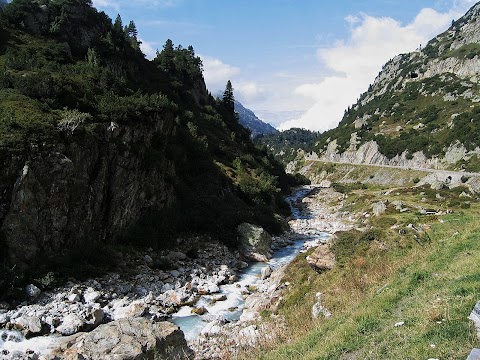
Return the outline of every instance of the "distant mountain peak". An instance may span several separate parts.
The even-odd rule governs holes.
[[[239,101],[235,100],[235,110],[239,115],[239,119],[241,124],[245,127],[251,131],[251,134],[254,138],[260,135],[265,135],[272,134],[278,132],[273,126],[261,120],[257,117],[253,111],[243,106]]]

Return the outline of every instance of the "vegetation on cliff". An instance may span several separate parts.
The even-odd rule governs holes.
[[[378,143],[380,152],[390,159],[405,152],[408,157],[421,150],[429,158],[434,156],[443,157],[450,146],[459,143],[463,144],[467,151],[474,151],[478,146],[479,142],[476,134],[480,132],[478,117],[479,112],[478,99],[479,86],[476,71],[479,61],[478,26],[477,21],[480,9],[477,3],[465,16],[454,22],[448,30],[434,38],[423,48],[411,53],[397,56],[385,65],[375,81],[353,106],[348,108],[339,126],[324,133],[319,137],[316,152],[323,152],[327,147],[329,142],[336,139],[339,153],[349,149],[352,132],[357,134],[357,146],[372,140]],[[456,165],[470,166],[469,161]]]

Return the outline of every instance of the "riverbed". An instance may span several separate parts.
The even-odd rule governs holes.
[[[308,202],[318,189],[304,186],[287,199],[292,208],[292,216],[289,222],[292,232],[274,241],[275,251],[268,263],[249,262],[247,268],[237,268],[238,256],[220,244],[208,244],[193,259],[178,251],[159,253],[150,250],[128,256],[129,271],[124,273],[113,273],[100,278],[79,282],[73,281],[59,288],[44,292],[24,305],[11,310],[0,310],[0,328],[4,328],[0,342],[0,350],[8,350],[8,354],[1,354],[0,359],[7,359],[15,352],[25,353],[30,350],[39,355],[47,353],[55,348],[71,334],[79,334],[84,331],[90,331],[101,323],[106,323],[127,317],[146,317],[155,321],[167,319],[180,326],[190,343],[202,336],[202,332],[215,321],[225,324],[237,324],[249,312],[245,308],[245,299],[251,299],[256,296],[266,294],[270,279],[260,279],[260,275],[269,266],[274,272],[290,262],[303,250],[329,240],[330,234],[339,229],[342,222],[329,213],[330,207],[326,204],[318,205],[320,201]],[[152,266],[152,262],[163,257],[175,260],[175,270],[159,270]],[[192,314],[192,309],[205,308],[206,312],[202,315]],[[29,340],[15,330],[21,327]],[[193,281],[198,285],[192,287]],[[288,245],[282,248],[279,244]],[[191,306],[180,306],[187,303]]]
[[[219,301],[213,301],[219,295],[203,295],[194,306],[206,308],[207,312],[203,315],[191,314],[194,307],[186,306],[181,308],[177,313],[173,314],[171,321],[178,325],[184,333],[187,341],[195,340],[212,321],[233,322],[239,320],[244,310],[245,299],[251,288],[255,289],[263,270],[268,266],[274,271],[288,264],[300,253],[327,241],[332,235],[311,227],[307,223],[314,219],[314,214],[305,212],[297,204],[306,196],[316,189],[313,187],[305,187],[298,190],[291,196],[286,199],[290,205],[292,212],[290,223],[293,227],[294,232],[289,237],[289,245],[276,250],[271,258],[267,263],[259,262],[250,262],[248,268],[241,271],[239,281],[232,284],[227,284],[220,287],[220,295],[224,295],[227,300]],[[299,220],[304,226],[296,226]]]

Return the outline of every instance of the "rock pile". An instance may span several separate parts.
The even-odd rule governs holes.
[[[15,339],[30,338],[25,342],[4,341],[2,360],[11,358],[28,344],[34,353],[41,354],[36,348],[41,340],[43,344],[49,338],[52,344],[46,347],[50,351],[59,344],[58,337],[65,338],[98,329],[104,324],[116,324],[122,320],[142,319],[157,322],[166,319],[181,306],[194,304],[200,295],[218,293],[219,285],[236,282],[236,266],[243,267],[244,263],[238,260],[239,254],[232,254],[224,245],[210,244],[199,250],[191,257],[177,251],[156,253],[152,251],[130,255],[127,261],[129,271],[121,273],[113,273],[100,278],[81,282],[72,281],[59,288],[41,293],[38,288],[29,285],[26,290],[31,301],[11,310],[0,310],[0,327],[18,335]],[[152,331],[153,337],[158,330],[155,324]],[[103,331],[89,334],[104,334]],[[53,335],[46,338],[42,335]]]

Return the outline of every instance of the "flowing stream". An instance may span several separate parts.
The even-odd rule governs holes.
[[[196,307],[205,307],[208,312],[203,316],[192,314],[192,307],[188,306],[184,306],[176,313],[172,315],[171,321],[179,326],[184,333],[187,341],[195,340],[205,327],[209,321],[216,319],[224,319],[228,321],[234,321],[239,320],[244,308],[244,292],[250,286],[254,286],[259,279],[263,268],[269,266],[275,269],[289,263],[309,244],[314,245],[327,240],[330,236],[328,233],[315,231],[307,236],[300,233],[298,239],[294,239],[293,244],[275,251],[272,257],[268,263],[255,262],[249,263],[249,267],[243,270],[239,275],[239,281],[235,283],[220,286],[220,294],[202,296],[194,306]],[[296,201],[306,196],[312,190],[307,187],[301,189],[292,196],[287,198],[292,210],[292,217],[296,220],[306,220],[310,219],[310,215],[302,215],[300,209],[294,206]],[[212,302],[212,300],[221,295],[226,295],[226,300],[222,301]]]

